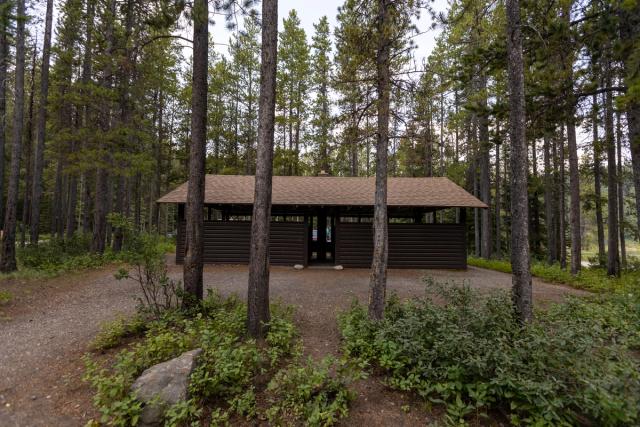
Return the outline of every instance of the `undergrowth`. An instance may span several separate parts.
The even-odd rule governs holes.
[[[574,276],[567,270],[561,268],[559,264],[550,265],[539,261],[533,261],[531,265],[531,275],[552,283],[565,284],[578,288],[596,292],[611,292],[640,293],[640,269],[629,269],[624,271],[620,277],[614,277],[608,276],[605,268],[597,267],[583,268],[578,274]],[[488,260],[483,258],[473,257],[468,257],[468,264],[472,266],[494,270],[506,273],[511,273],[511,266],[510,262],[506,260],[494,259]]]
[[[91,248],[91,235],[78,233],[72,237],[64,239],[53,237],[36,245],[28,245],[23,248],[18,247],[16,255],[19,270],[13,273],[0,275],[3,278],[11,277],[24,278],[43,278],[54,277],[69,272],[100,267],[112,263],[130,263],[138,257],[141,240],[151,241],[158,252],[163,254],[174,250],[175,246],[171,240],[161,235],[149,233],[137,233],[132,231],[132,227],[127,226],[125,243],[121,251],[115,251],[111,248],[107,248],[104,253],[92,253]]]
[[[548,311],[536,313],[536,321],[523,327],[516,321],[509,295],[503,292],[482,297],[468,287],[451,284],[441,285],[429,282],[428,291],[439,298],[437,304],[429,296],[402,303],[392,297],[386,308],[384,321],[370,322],[365,307],[357,303],[339,318],[344,353],[364,368],[378,367],[383,371],[390,386],[400,390],[415,392],[429,404],[443,404],[446,408],[446,420],[451,424],[463,424],[501,413],[514,425],[637,425],[640,421],[640,366],[632,351],[640,347],[640,304],[638,298],[626,295],[583,299],[573,298],[566,304],[552,306]]]
[[[279,425],[331,425],[347,414],[350,395],[347,389],[348,377],[343,369],[334,369],[335,363],[328,361],[315,365],[301,361],[301,342],[292,321],[292,309],[275,304],[271,309],[272,317],[266,339],[259,343],[246,337],[246,305],[236,297],[224,298],[212,293],[197,309],[168,311],[155,320],[148,321],[142,328],[119,321],[111,325],[98,341],[97,348],[117,346],[124,337],[138,334],[139,339],[118,353],[113,362],[99,362],[95,356],[87,355],[85,361],[87,368],[85,378],[96,390],[94,403],[102,415],[101,422],[117,426],[134,425],[138,422],[142,407],[130,390],[132,384],[143,371],[153,365],[174,358],[187,351],[198,348],[203,350],[198,360],[198,365],[190,377],[190,399],[165,410],[165,425],[184,425],[206,423],[213,425],[225,425],[235,421],[278,420]],[[268,393],[268,399],[257,399],[259,393]]]

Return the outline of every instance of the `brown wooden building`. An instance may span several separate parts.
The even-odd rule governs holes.
[[[373,249],[372,225],[375,178],[356,177],[304,176],[274,176],[273,181],[273,200],[270,242],[270,259],[272,264],[286,265],[319,263],[341,265],[345,267],[370,267]],[[389,254],[389,268],[437,268],[466,269],[466,208],[486,208],[485,204],[446,178],[388,178]],[[205,190],[204,259],[206,263],[248,263],[249,253],[252,206],[254,195],[254,176],[207,175]],[[159,203],[178,203],[177,247],[176,262],[181,263],[184,256],[185,225],[184,216],[187,188],[186,182],[160,199]]]

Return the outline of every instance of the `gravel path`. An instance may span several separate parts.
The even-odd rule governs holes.
[[[103,322],[132,313],[135,308],[136,284],[130,281],[117,282],[113,276],[115,266],[95,271],[68,275],[57,279],[25,282],[8,281],[0,282],[0,290],[8,290],[15,295],[14,301],[0,310],[0,426],[24,426],[83,425],[97,414],[91,407],[91,391],[81,380],[83,366],[81,357]],[[308,355],[315,357],[338,353],[339,337],[335,321],[336,313],[348,308],[354,297],[366,303],[369,271],[360,269],[337,270],[314,268],[298,271],[283,267],[272,268],[270,292],[272,299],[296,306],[297,320]],[[425,424],[427,415],[419,411],[401,412],[400,406],[411,403],[404,395],[387,390],[376,380],[370,379],[355,386],[361,396],[354,405],[348,422],[353,425],[404,425]],[[388,292],[395,292],[403,299],[424,293],[422,277],[430,276],[437,280],[469,281],[472,287],[484,290],[495,288],[509,289],[511,282],[511,275],[470,267],[468,271],[410,270],[393,270],[389,272]],[[205,270],[206,287],[217,289],[224,294],[238,293],[243,298],[246,294],[247,268],[242,266],[208,266]],[[567,293],[581,294],[569,288],[534,281],[534,298],[536,302],[561,300]],[[169,273],[177,278],[182,274],[180,266],[171,265]]]

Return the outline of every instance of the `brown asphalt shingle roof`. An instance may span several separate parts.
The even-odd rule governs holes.
[[[273,205],[371,206],[374,204],[375,179],[371,177],[294,176],[273,176]],[[423,178],[394,177],[388,179],[388,206],[441,207],[463,207],[486,208],[485,204],[445,177]],[[253,204],[255,176],[226,175],[206,175],[205,204]],[[186,203],[187,183],[184,183],[158,200],[161,203]]]

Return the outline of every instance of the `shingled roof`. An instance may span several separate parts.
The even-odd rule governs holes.
[[[374,202],[375,181],[374,177],[294,176],[273,176],[273,205],[355,206],[372,206]],[[394,177],[388,179],[388,206],[487,208],[485,204],[445,177],[423,178]],[[205,204],[253,204],[255,176],[225,175],[206,175]],[[187,183],[184,183],[158,200],[159,203],[186,203],[187,193]]]

